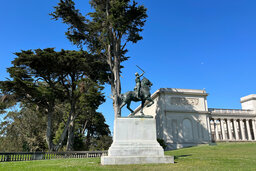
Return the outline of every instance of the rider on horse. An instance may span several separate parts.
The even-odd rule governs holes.
[[[134,89],[134,91],[136,92],[136,96],[139,100],[140,97],[140,93],[141,83],[140,77],[142,77],[143,76],[145,72],[144,72],[140,75],[139,76],[138,72],[135,73],[136,78],[135,79],[136,85]]]
[[[134,112],[130,107],[130,105],[132,101],[136,102],[141,101],[141,111],[140,109],[141,116],[144,116],[143,109],[144,105],[146,104],[148,108],[150,106],[155,103],[154,102],[151,97],[150,89],[152,85],[152,83],[146,78],[144,76],[142,80],[140,79],[144,74],[145,73],[141,68],[137,66],[143,73],[140,76],[138,72],[135,73],[136,78],[135,79],[136,85],[134,89],[134,91],[129,91],[125,93],[120,95],[120,110],[118,115],[120,118],[121,114],[121,110],[123,106],[127,105],[127,109],[131,111],[131,115],[129,115],[129,117],[133,117],[135,113]],[[144,103],[147,101],[148,101],[148,103]]]

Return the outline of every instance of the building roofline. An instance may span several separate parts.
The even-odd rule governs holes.
[[[240,98],[240,102],[242,103],[250,100],[256,100],[256,94],[251,94],[249,95],[248,95],[244,97]]]
[[[208,92],[207,94],[205,90],[197,89],[189,89],[173,88],[160,88],[159,91],[164,93],[173,94],[189,95],[195,95],[204,96],[208,96]]]
[[[191,95],[204,96],[208,96],[208,94],[205,90],[195,89],[189,89],[173,88],[161,88],[157,90],[151,95],[152,100],[153,100],[161,93],[175,94],[180,95]],[[139,105],[134,111],[134,113],[136,113],[141,109],[141,105]],[[146,102],[145,105],[146,106],[148,102]]]

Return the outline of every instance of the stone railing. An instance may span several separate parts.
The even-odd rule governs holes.
[[[214,115],[215,114],[224,114],[239,115],[243,114],[248,115],[256,115],[255,111],[251,110],[234,109],[222,109],[210,108],[208,109],[210,113]]]
[[[99,157],[107,155],[107,151],[71,151],[69,152],[0,152],[0,162],[16,161],[20,161],[39,160],[47,160],[51,159],[68,158],[86,158]]]

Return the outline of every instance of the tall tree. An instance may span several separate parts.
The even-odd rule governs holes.
[[[0,82],[0,87],[2,91],[10,97],[12,96],[16,97],[17,101],[21,101],[24,103],[31,103],[37,105],[44,110],[47,115],[47,125],[46,138],[49,150],[58,150],[63,144],[67,131],[69,132],[68,150],[72,150],[73,137],[73,131],[74,121],[81,109],[77,104],[82,93],[78,90],[83,86],[79,86],[79,82],[84,78],[99,82],[99,81],[104,82],[106,75],[106,68],[104,63],[96,55],[91,55],[84,51],[67,51],[63,50],[59,52],[55,52],[53,48],[42,49],[24,51],[15,54],[19,56],[12,62],[14,66],[7,69],[12,80],[4,81]],[[57,100],[65,102],[69,104],[69,111],[68,118],[66,121],[65,126],[58,142],[55,146],[52,141],[53,140],[52,129],[52,121],[55,110],[55,104]]]
[[[70,108],[69,116],[58,144],[56,148],[58,150],[62,143],[65,137],[65,132],[68,130],[67,150],[69,151],[73,150],[74,144],[74,136],[75,120],[78,115],[82,113],[83,108],[87,107],[87,105],[93,105],[85,102],[90,98],[97,101],[99,103],[97,107],[105,100],[100,92],[100,98],[95,94],[90,93],[91,88],[95,88],[97,92],[98,90],[103,90],[96,82],[104,82],[106,77],[106,69],[105,64],[100,61],[101,59],[95,55],[91,55],[83,51],[78,52],[74,51],[69,51],[68,53],[63,51],[62,54],[62,58],[59,59],[59,65],[58,70],[60,74],[59,80],[64,89],[64,97],[69,104]],[[84,100],[82,97],[84,96],[88,98]]]
[[[71,0],[60,0],[53,13],[51,14],[55,20],[60,19],[69,26],[68,30],[66,33],[68,39],[76,45],[80,46],[87,45],[88,49],[93,53],[96,53],[103,56],[108,63],[111,73],[109,77],[109,82],[111,85],[111,90],[115,115],[115,117],[121,116],[120,105],[121,86],[120,79],[121,62],[129,59],[125,55],[127,51],[126,46],[128,42],[136,43],[138,41],[142,39],[139,32],[141,32],[147,17],[146,8],[142,5],[138,5],[135,1],[127,0],[90,0],[90,4],[94,11],[88,13],[89,17],[87,18],[82,15],[75,7],[75,3]]]
[[[47,116],[47,124],[46,139],[49,149],[51,150],[53,149],[52,138],[52,117],[54,110],[55,102],[56,98],[61,96],[62,91],[55,88],[58,83],[57,77],[54,71],[56,67],[56,56],[53,52],[51,48],[43,50],[39,49],[34,52],[30,50],[26,51],[22,51],[14,54],[18,57],[12,61],[13,66],[7,69],[7,72],[9,72],[11,79],[4,81],[0,81],[0,87],[5,96],[4,101],[11,99],[16,99],[16,101],[23,102],[24,104],[28,103],[32,103],[37,105],[44,110]],[[42,55],[44,57],[39,57]]]

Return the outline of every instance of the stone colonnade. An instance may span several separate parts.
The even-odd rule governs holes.
[[[211,130],[212,140],[215,141],[255,141],[256,139],[256,121],[254,118],[250,119],[246,118],[244,119],[238,118],[240,119],[231,118],[233,119],[227,118],[211,118],[210,121],[211,126]]]

